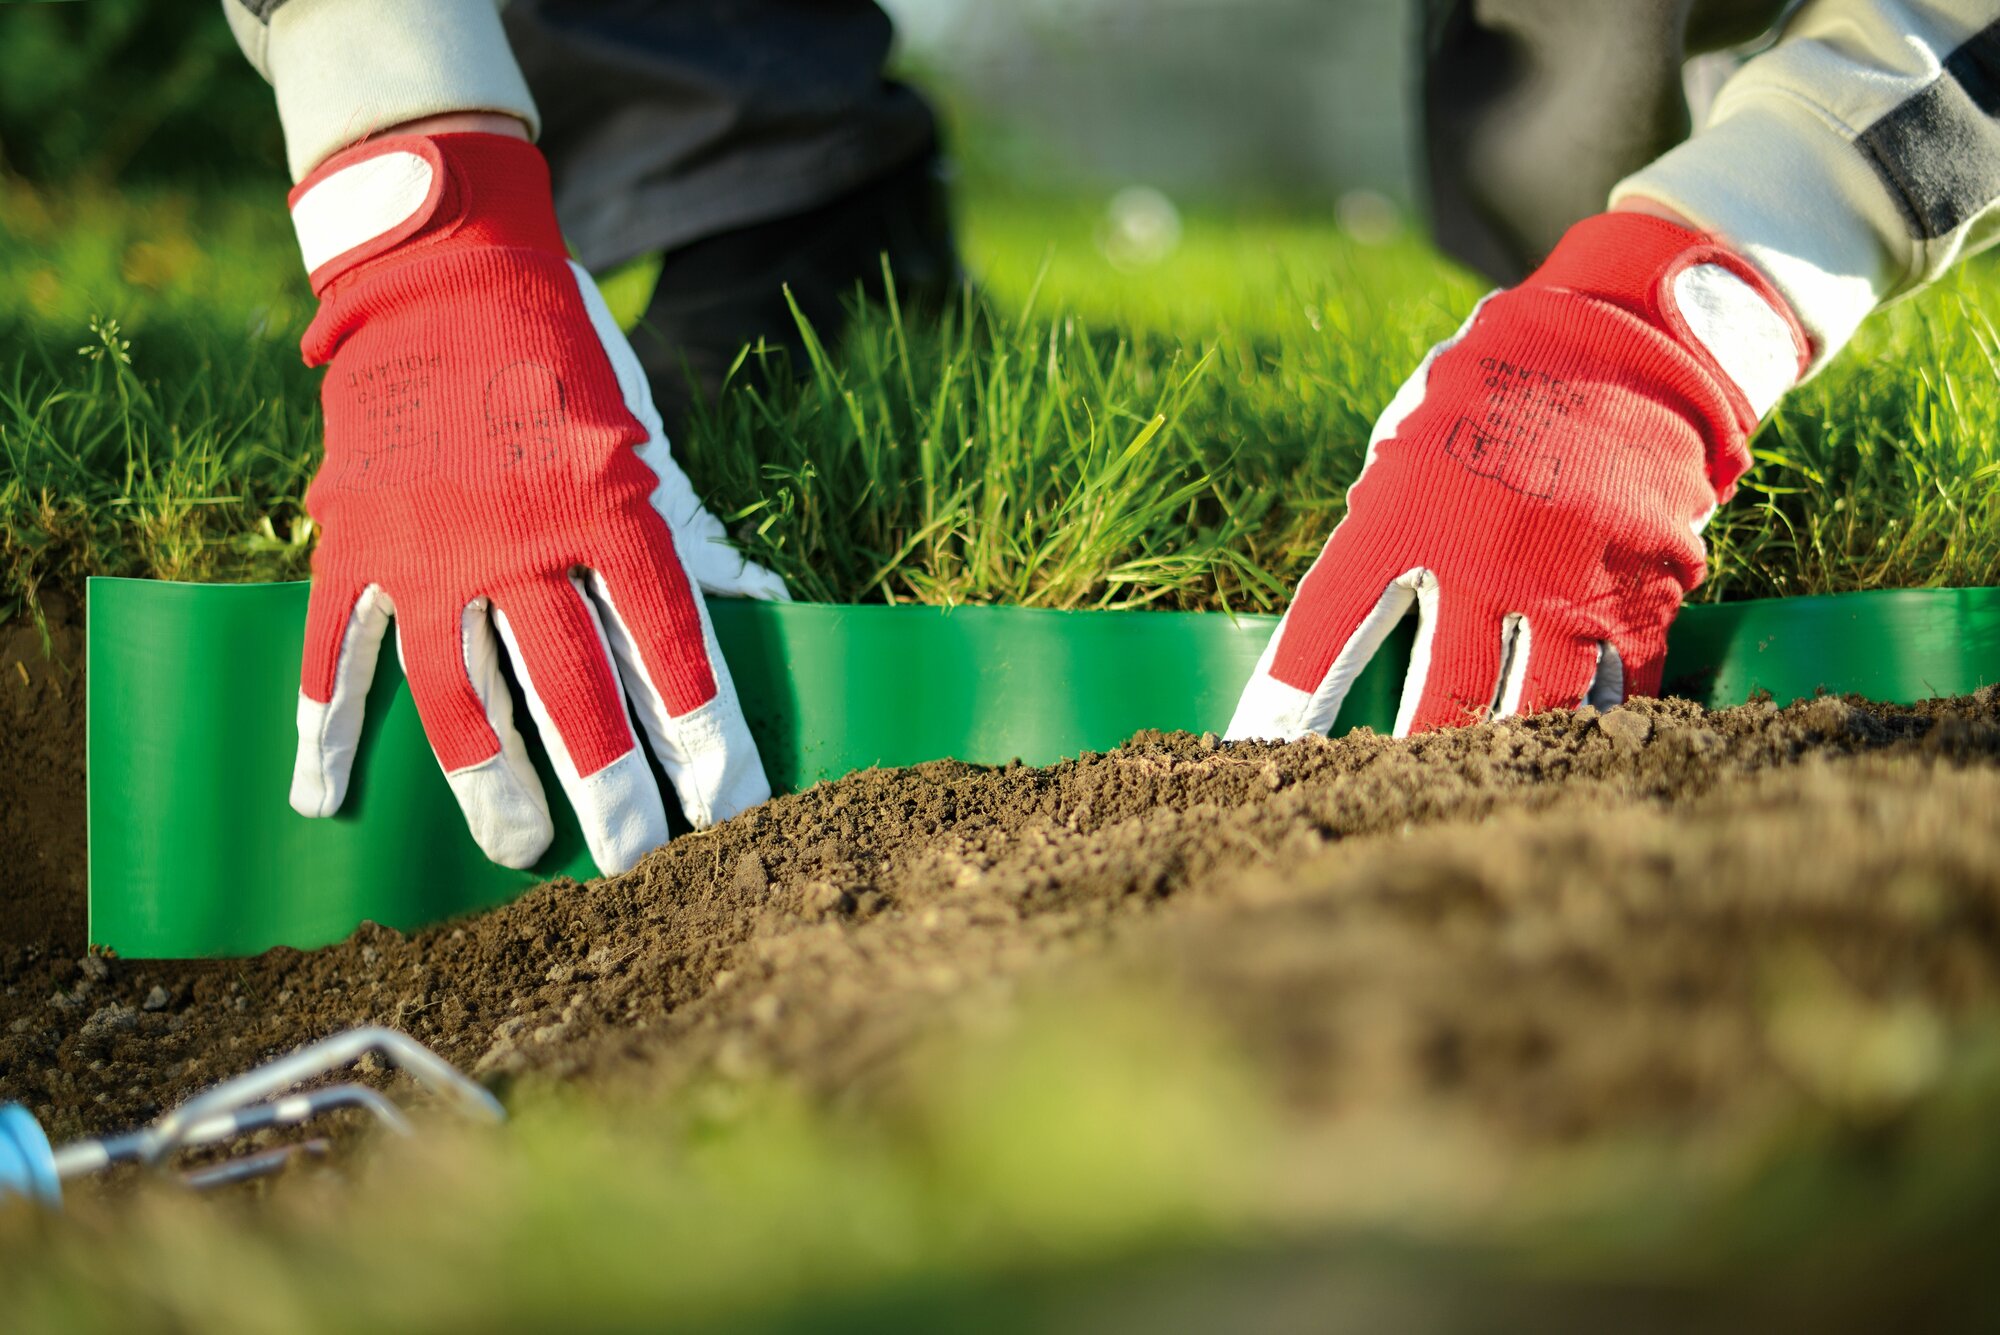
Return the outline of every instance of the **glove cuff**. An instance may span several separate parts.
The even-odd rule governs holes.
[[[1547,259],[1521,286],[1564,290],[1618,306],[1669,334],[1715,376],[1745,432],[1752,431],[1777,400],[1803,376],[1811,361],[1811,344],[1787,303],[1756,267],[1712,236],[1651,215],[1618,210],[1587,218],[1571,227]]]
[[[511,136],[476,133],[401,135],[366,142],[330,158],[289,193],[289,207],[314,294],[323,298],[334,284],[390,255],[422,250],[498,246],[539,250],[561,259],[566,253],[555,215],[547,163],[536,146]]]

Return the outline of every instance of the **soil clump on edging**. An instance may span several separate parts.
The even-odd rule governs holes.
[[[1,825],[10,880],[0,947],[0,1097],[23,1100],[59,1136],[131,1126],[220,1078],[351,1023],[392,1023],[489,1080],[606,1080],[638,1063],[676,1076],[775,1074],[820,1094],[852,1089],[886,1067],[958,1000],[1083,956],[1159,970],[1220,1015],[1302,1111],[1351,1103],[1392,1087],[1458,1102],[1528,1138],[1576,1136],[1608,1121],[1702,1119],[1789,1078],[1756,1005],[1755,971],[1801,940],[1867,993],[1910,991],[1950,1013],[2000,991],[2000,842],[1985,819],[2000,791],[2000,704],[1994,693],[1907,709],[1834,699],[1706,713],[1685,702],[1638,702],[1606,715],[1557,713],[1399,742],[1368,734],[1280,746],[1159,733],[1049,768],[936,764],[859,774],[779,799],[707,833],[675,840],[623,878],[547,884],[501,910],[407,936],[370,925],[337,947],[233,961],[166,963],[85,957],[82,950],[81,681],[49,681],[0,759],[11,793],[45,781],[41,812],[73,802],[74,845],[42,856],[43,817]],[[1695,1020],[1727,1041],[1684,1042]]]

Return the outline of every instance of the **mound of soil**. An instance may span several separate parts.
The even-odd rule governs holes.
[[[1525,1141],[1564,1140],[1607,1126],[1692,1124],[1817,1079],[1839,1097],[1871,1097],[1869,1084],[1765,1004],[1770,969],[1825,970],[1828,994],[1853,1008],[1910,996],[1946,1017],[2000,994],[2000,701],[1994,693],[1906,709],[1835,699],[1707,713],[1685,702],[1637,702],[1609,713],[1557,713],[1401,742],[1364,734],[1278,746],[1163,733],[1048,768],[938,763],[859,774],[776,800],[706,833],[679,838],[621,878],[545,884],[504,909],[408,936],[370,925],[337,947],[210,963],[127,962],[83,953],[80,681],[27,677],[0,752],[0,1097],[25,1101],[58,1136],[123,1128],[223,1077],[338,1028],[369,1021],[399,1026],[490,1082],[612,1080],[640,1064],[669,1078],[774,1074],[823,1095],[864,1087],[955,1012],[1055,966],[1145,970],[1219,1016],[1302,1116],[1406,1097],[1456,1106]]]

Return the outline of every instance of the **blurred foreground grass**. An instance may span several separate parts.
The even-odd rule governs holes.
[[[168,1186],[75,1200],[63,1217],[0,1207],[0,1298],[9,1330],[269,1332],[624,1330],[1045,1330],[1158,1332],[1479,1329],[1870,1329],[1887,1313],[1928,1314],[1926,1329],[1977,1328],[2000,1313],[1983,1275],[2000,1227],[1991,1207],[2000,1154],[1987,1126],[2000,1089],[2000,1028],[1957,1033],[1945,1078],[1885,1117],[1793,1108],[1753,1130],[1678,1141],[1623,1140],[1525,1151],[1490,1141],[1488,1127],[1406,1114],[1303,1124],[1273,1114],[1279,1101],[1169,997],[1096,992],[1030,1007],[1003,1031],[927,1050],[867,1110],[810,1108],[768,1082],[520,1097],[504,1134],[427,1122],[416,1140],[372,1142],[337,1171],[296,1170],[270,1197],[191,1197]]]
[[[1193,217],[1172,247],[1134,256],[1092,207],[998,196],[965,201],[966,251],[983,288],[932,328],[872,310],[794,384],[733,392],[674,443],[693,478],[744,544],[809,599],[1276,609],[1336,521],[1374,416],[1427,346],[1456,326],[1479,287],[1408,238],[1364,246],[1322,221]],[[41,189],[10,181],[0,199],[0,609],[94,573],[228,581],[302,576],[312,535],[298,502],[316,459],[316,377],[297,364],[296,341],[310,308],[277,194]],[[2000,271],[1978,261],[1922,298],[1883,314],[1833,370],[1794,396],[1757,439],[1758,469],[1712,527],[1708,598],[2000,582],[2000,378],[1994,371]],[[611,284],[630,310],[643,300],[642,273]]]

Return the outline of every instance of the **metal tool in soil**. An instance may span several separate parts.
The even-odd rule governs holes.
[[[60,1204],[63,1184],[128,1162],[158,1169],[178,1151],[225,1145],[266,1129],[297,1127],[338,1109],[360,1109],[392,1135],[413,1135],[412,1124],[398,1105],[370,1086],[346,1082],[298,1091],[299,1084],[330,1074],[372,1054],[404,1072],[448,1107],[472,1120],[498,1124],[506,1115],[498,1100],[435,1053],[399,1030],[369,1025],[338,1033],[220,1084],[170,1110],[145,1127],[112,1136],[82,1139],[55,1147],[27,1108],[15,1103],[0,1104],[0,1202],[21,1196],[53,1206]],[[323,1139],[308,1139],[233,1157],[178,1175],[183,1184],[198,1191],[276,1173],[300,1155],[324,1154],[328,1144]]]

